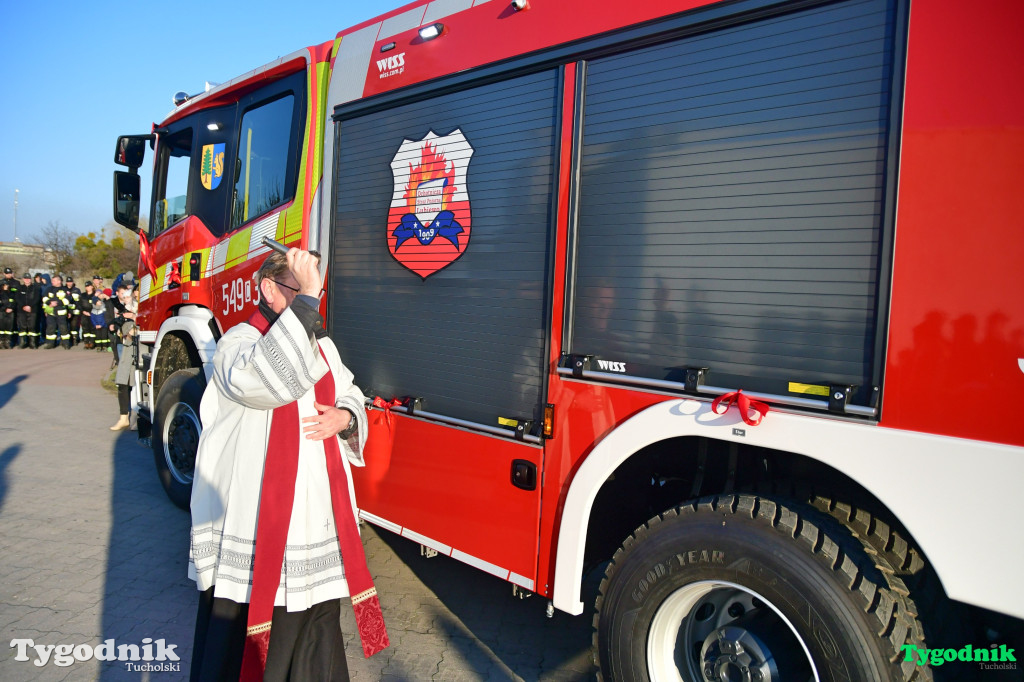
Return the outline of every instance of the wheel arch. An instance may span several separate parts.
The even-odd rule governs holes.
[[[983,512],[986,518],[1013,518],[1013,484],[1024,472],[1020,448],[901,431],[845,420],[774,411],[757,428],[745,425],[734,410],[715,416],[706,400],[672,399],[647,408],[620,425],[595,446],[569,482],[557,527],[553,601],[558,609],[575,614],[582,613],[581,587],[594,504],[600,492],[622,465],[674,439],[705,439],[726,448],[766,448],[787,457],[804,459],[817,472],[831,472],[835,483],[843,482],[886,511],[888,517],[904,527],[920,551],[926,555],[949,597],[1019,617],[1024,616],[1024,589],[1012,586],[1012,574],[1024,559],[1024,547],[1005,542],[999,524],[976,523]],[[998,567],[991,580],[978,581],[976,556],[989,556]],[[999,477],[985,477],[984,486],[971,485],[980,470],[1000,471]],[[975,515],[955,513],[966,508],[978,511]]]
[[[193,367],[201,368],[207,381],[210,375],[207,370],[212,360],[220,334],[214,317],[210,310],[201,306],[182,306],[176,310],[174,315],[165,320],[161,326],[153,348],[150,367],[153,371],[152,385],[150,393],[152,403],[150,409],[154,408],[161,387],[168,377],[176,371]]]

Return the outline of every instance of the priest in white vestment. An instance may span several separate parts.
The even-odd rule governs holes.
[[[338,439],[346,477],[350,465],[361,466],[367,428],[364,398],[325,332],[317,310],[322,289],[317,256],[294,248],[287,255],[272,252],[258,272],[259,310],[248,322],[234,326],[220,340],[214,357],[212,379],[201,401],[201,431],[191,501],[192,523],[189,574],[202,592],[192,668],[192,680],[239,680],[244,648],[248,660],[247,629],[255,632],[250,614],[259,509],[278,509],[267,518],[287,518],[287,509],[262,506],[261,491],[272,483],[287,492],[293,484],[290,518],[278,531],[284,547],[280,581],[273,596],[273,630],[259,664],[265,680],[348,680],[339,624],[339,599],[350,594],[336,526],[336,506],[345,507],[345,518],[338,516],[338,525],[354,522],[355,499],[349,482],[345,505],[332,504],[332,485],[328,473],[329,439]],[[298,407],[293,438],[282,438],[280,420],[271,440],[272,423],[293,403]],[[290,468],[266,467],[268,451],[286,441],[289,445]],[[320,404],[314,388],[327,375],[333,380],[334,404]]]

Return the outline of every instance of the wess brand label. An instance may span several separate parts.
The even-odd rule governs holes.
[[[605,371],[621,373],[626,373],[626,363],[603,360],[598,359],[597,362],[598,367],[601,371]]]
[[[385,78],[403,73],[405,64],[405,52],[377,60],[377,64],[380,78]]]

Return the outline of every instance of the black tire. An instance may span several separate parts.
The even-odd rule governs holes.
[[[860,682],[917,682],[931,679],[931,668],[904,661],[903,644],[924,645],[916,611],[904,585],[880,557],[870,555],[852,534],[829,517],[801,505],[784,506],[771,499],[749,495],[730,495],[700,499],[656,517],[637,530],[615,554],[606,571],[596,603],[594,643],[600,678],[617,682],[677,680],[700,682],[711,680],[750,680],[754,682],[803,682],[815,679]]]
[[[189,509],[196,453],[202,428],[199,413],[199,406],[206,385],[204,376],[199,368],[190,368],[177,371],[170,375],[161,387],[156,402],[151,440],[157,473],[167,495],[175,505],[185,510]]]

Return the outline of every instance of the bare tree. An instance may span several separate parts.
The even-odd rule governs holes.
[[[54,274],[62,273],[70,264],[74,254],[75,241],[78,235],[58,221],[50,221],[47,226],[43,228],[34,237],[35,241],[46,249],[45,258],[52,267]]]

